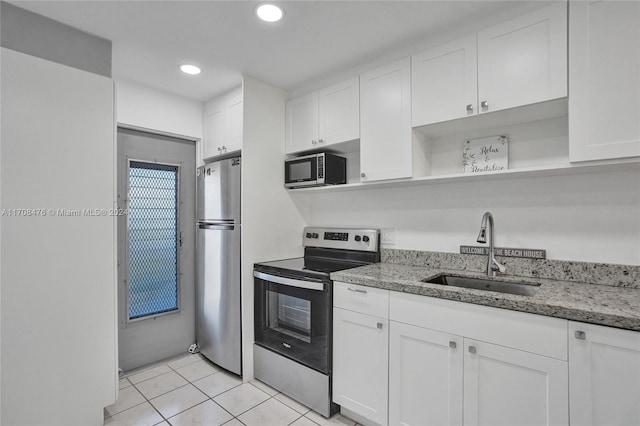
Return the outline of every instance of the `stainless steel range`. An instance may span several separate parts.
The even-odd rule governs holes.
[[[331,272],[352,268],[380,261],[379,230],[370,229],[317,228],[307,227],[303,232],[304,257],[254,264],[255,314],[254,372],[255,377],[328,418],[339,409],[331,400],[332,346],[332,320],[333,286],[329,276]]]

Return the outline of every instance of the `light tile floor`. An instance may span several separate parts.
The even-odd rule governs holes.
[[[256,380],[249,383],[242,383],[241,379],[222,370],[199,355],[188,354],[126,374],[120,381],[119,401],[105,409],[105,425],[116,426],[170,425],[235,426],[356,426],[354,422],[339,414],[327,419],[265,384]]]

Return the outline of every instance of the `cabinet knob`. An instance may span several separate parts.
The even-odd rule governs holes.
[[[380,322],[377,323],[377,328],[380,329],[384,328],[383,327],[383,324]]]
[[[466,111],[469,112],[473,112],[473,104],[467,104],[466,107]]]
[[[585,340],[586,338],[586,333],[583,331],[576,330],[574,334],[575,338],[579,340]]]
[[[363,178],[367,177],[366,176],[366,173],[362,172],[360,176]]]
[[[316,140],[312,140],[312,144],[315,145],[317,144],[317,141]]]
[[[468,351],[470,352],[468,353],[475,354],[476,352],[476,347],[474,346],[469,346]]]
[[[449,347],[453,349],[454,349],[458,346],[457,345],[455,341],[450,341],[449,343]]]
[[[487,102],[486,100],[481,102],[481,106],[483,109],[487,109],[489,107],[488,100]]]
[[[221,152],[222,150],[222,148],[221,147],[217,147],[218,152]]]
[[[319,144],[321,144],[325,142],[323,138],[320,138],[318,141]]]

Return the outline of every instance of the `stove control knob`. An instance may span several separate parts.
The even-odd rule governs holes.
[[[363,242],[369,242],[370,238],[369,237],[365,235],[365,236],[362,237]]]
[[[306,234],[306,238],[312,238],[312,233],[307,232]]]
[[[362,241],[361,240],[361,236],[357,235],[356,234],[354,238],[356,242]]]
[[[312,238],[316,239],[320,236],[316,233],[313,233],[312,236]]]

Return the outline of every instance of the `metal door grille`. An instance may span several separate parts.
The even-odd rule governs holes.
[[[129,161],[129,285],[128,318],[131,320],[179,310],[178,290],[178,185],[179,167],[175,166],[135,161]]]

